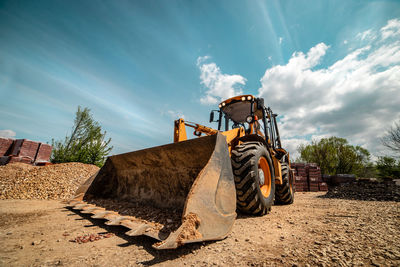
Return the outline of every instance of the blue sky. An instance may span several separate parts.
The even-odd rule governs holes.
[[[209,112],[221,99],[240,93],[252,94],[264,97],[267,104],[280,114],[283,142],[294,155],[299,144],[330,135],[345,137],[352,143],[362,145],[378,156],[384,153],[377,139],[400,115],[400,1],[193,1],[0,1],[0,135],[49,142],[53,139],[62,139],[71,129],[75,112],[78,105],[90,108],[95,118],[112,139],[115,154],[172,142],[173,120],[181,116],[188,120],[208,125]]]

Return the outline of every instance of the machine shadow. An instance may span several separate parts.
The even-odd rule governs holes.
[[[175,259],[194,252],[200,249],[205,245],[216,242],[217,241],[209,241],[198,243],[187,244],[183,246],[173,250],[156,250],[151,246],[158,241],[146,236],[140,236],[132,237],[125,234],[128,230],[128,229],[122,226],[110,226],[105,224],[105,220],[91,218],[91,214],[85,214],[81,213],[77,210],[75,210],[70,207],[66,207],[65,209],[75,214],[67,214],[70,215],[77,215],[81,216],[75,220],[86,220],[92,224],[83,226],[86,227],[93,227],[97,226],[105,230],[104,234],[108,232],[112,233],[126,241],[126,243],[117,246],[124,247],[128,247],[133,245],[137,247],[141,247],[154,257],[154,258],[148,261],[138,262],[140,264],[147,266],[151,266],[155,264],[162,263],[166,261]]]

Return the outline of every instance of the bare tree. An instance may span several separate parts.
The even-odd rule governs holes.
[[[382,144],[397,154],[399,154],[400,156],[400,119],[399,121],[394,123],[394,124],[387,132],[386,136],[384,136],[381,140]]]

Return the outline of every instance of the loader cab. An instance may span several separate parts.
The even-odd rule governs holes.
[[[231,129],[236,128],[242,127],[248,130],[251,124],[256,123],[260,124],[260,121],[262,124],[263,112],[263,108],[264,106],[262,98],[256,98],[251,95],[241,95],[228,99],[224,101],[219,104],[219,110],[215,110],[211,112],[210,117],[210,122],[214,121],[214,111],[219,112],[219,117],[217,121],[218,123],[218,130],[226,131]]]
[[[281,146],[278,129],[276,123],[276,118],[277,114],[273,114],[271,109],[265,107],[263,98],[257,98],[252,95],[243,95],[239,96],[233,97],[224,101],[219,104],[219,110],[212,110],[210,114],[210,122],[218,122],[218,131],[227,131],[231,129],[243,127],[245,129],[246,135],[255,134],[261,136],[268,143],[270,143],[273,148],[280,148]],[[215,119],[215,114],[219,115],[216,121]]]

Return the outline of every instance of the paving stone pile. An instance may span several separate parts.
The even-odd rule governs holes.
[[[388,181],[379,181],[375,179],[360,179],[353,182],[343,183],[336,186],[330,186],[328,193],[323,197],[330,198],[352,199],[355,200],[380,201],[393,201],[400,202],[400,186],[396,185],[394,181],[386,180]]]
[[[67,199],[72,197],[79,185],[99,170],[98,166],[79,163],[66,163],[43,166],[34,166],[23,163],[11,163],[4,166],[0,166],[0,199]]]

